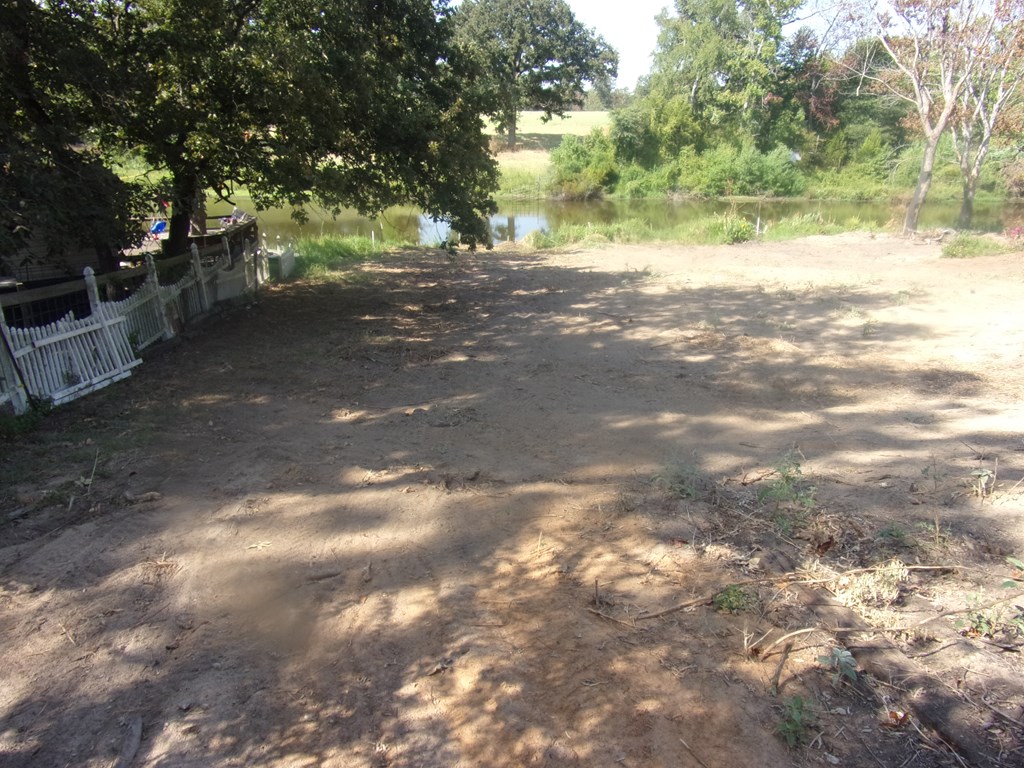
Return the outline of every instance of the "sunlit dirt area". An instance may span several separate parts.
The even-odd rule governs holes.
[[[35,431],[0,443],[0,764],[14,766],[722,766],[1024,766],[1024,575],[1013,563],[1024,556],[1024,261],[1021,254],[942,260],[939,243],[859,234],[727,247],[593,245],[556,253],[507,248],[477,254],[410,251],[353,267],[335,280],[284,283],[213,317],[178,342],[151,353],[130,379],[50,414]]]

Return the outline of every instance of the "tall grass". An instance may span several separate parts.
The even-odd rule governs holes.
[[[526,244],[535,248],[542,249],[563,247],[574,244],[631,243],[649,242],[661,239],[658,231],[654,230],[648,221],[634,218],[608,223],[564,225],[551,231],[535,231],[523,238]]]
[[[322,235],[313,237],[308,236],[300,238],[296,246],[296,266],[293,276],[297,278],[322,279],[353,265],[380,255],[385,251],[381,244],[363,236]],[[388,248],[393,248],[395,244],[390,242]]]
[[[854,231],[882,231],[881,227],[872,223],[866,223],[856,217],[849,218],[842,222],[823,216],[820,212],[810,212],[786,217],[774,222],[768,222],[764,224],[761,234],[762,238],[767,241],[780,241],[815,235],[831,235]]]
[[[538,249],[557,248],[576,244],[591,245],[618,243],[667,242],[685,245],[716,245],[740,243],[760,238],[773,241],[793,239],[806,236],[878,229],[854,218],[841,223],[826,218],[817,213],[802,214],[762,224],[762,233],[758,235],[757,224],[733,212],[707,216],[669,227],[655,227],[647,220],[634,218],[608,223],[566,225],[551,231],[540,231],[529,234],[524,240],[527,245]]]

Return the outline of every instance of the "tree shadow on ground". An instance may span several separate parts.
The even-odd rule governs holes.
[[[363,266],[365,281],[291,284],[205,326],[197,336],[166,351],[126,383],[57,413],[42,451],[28,439],[11,446],[4,471],[50,473],[37,479],[80,497],[4,552],[3,662],[14,674],[2,701],[4,758],[26,765],[99,764],[116,757],[131,717],[144,719],[139,761],[154,765],[552,765],[677,764],[692,757],[680,734],[712,764],[736,764],[735,755],[757,755],[758,765],[790,762],[763,700],[772,670],[720,650],[743,647],[735,621],[706,610],[642,628],[608,623],[586,609],[653,610],[729,581],[728,560],[706,557],[704,545],[718,542],[709,503],[668,498],[640,484],[660,507],[639,513],[624,491],[677,457],[719,487],[769,465],[797,443],[822,474],[856,455],[866,470],[861,504],[885,514],[894,497],[874,486],[897,452],[901,469],[931,462],[937,476],[960,473],[941,421],[965,405],[984,410],[985,380],[969,369],[898,365],[901,346],[929,333],[927,326],[906,322],[865,323],[893,297],[861,288],[685,287],[639,269],[620,272],[554,267],[539,256],[508,254],[465,262],[427,255]],[[746,543],[770,542],[771,520],[751,521]],[[861,418],[896,390],[908,394],[896,407]],[[978,445],[1000,443],[1006,435],[982,430],[963,438]],[[947,518],[976,529],[975,509],[959,506]],[[125,492],[160,492],[159,501],[125,506]],[[787,619],[774,606],[757,618],[784,627]],[[101,471],[85,485],[88,466],[102,452]],[[1022,479],[1016,465],[1003,468],[1008,483]]]

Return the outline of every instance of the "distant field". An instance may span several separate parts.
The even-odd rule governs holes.
[[[537,110],[521,113],[517,129],[517,143],[520,149],[550,150],[559,144],[564,135],[586,136],[595,127],[604,128],[610,125],[610,114],[606,111],[570,112],[563,118],[554,117],[546,123],[542,121],[542,113]],[[496,130],[489,125],[486,132],[496,136]]]
[[[569,134],[581,136],[588,134],[593,128],[598,127],[604,128],[610,124],[610,114],[606,111],[569,112],[564,118],[554,117],[548,122],[542,122],[542,112],[529,111],[521,113],[518,130],[522,134],[531,133],[549,135],[564,135]]]

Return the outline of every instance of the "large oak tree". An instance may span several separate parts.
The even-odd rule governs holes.
[[[88,20],[29,0],[0,0],[0,252],[9,257],[24,253],[55,263],[81,249],[94,248],[104,269],[116,268],[116,250],[142,240],[137,219],[146,207],[141,189],[118,178],[103,162],[98,153],[84,142],[96,117],[96,95],[108,91],[103,75],[105,64],[98,51],[87,43],[91,35]]]
[[[515,149],[518,117],[523,110],[540,110],[548,120],[554,115],[562,116],[569,107],[583,105],[585,83],[605,85],[617,75],[617,54],[601,37],[578,21],[565,0],[464,0],[456,15],[460,43],[475,59],[483,73],[484,95],[490,99],[489,113],[494,117],[499,131],[507,135],[509,146]]]
[[[494,207],[489,195],[496,186],[496,166],[487,149],[472,63],[454,47],[451,13],[445,0],[184,0],[41,0],[38,4],[56,31],[75,25],[75,45],[94,53],[87,88],[71,80],[68,87],[90,105],[94,140],[101,149],[137,151],[152,167],[166,172],[172,209],[170,242],[172,253],[185,248],[191,216],[210,190],[227,198],[240,185],[248,190],[258,208],[289,205],[299,214],[311,200],[334,210],[349,206],[371,216],[396,203],[410,203],[447,222],[471,244],[487,237],[484,217]]]

